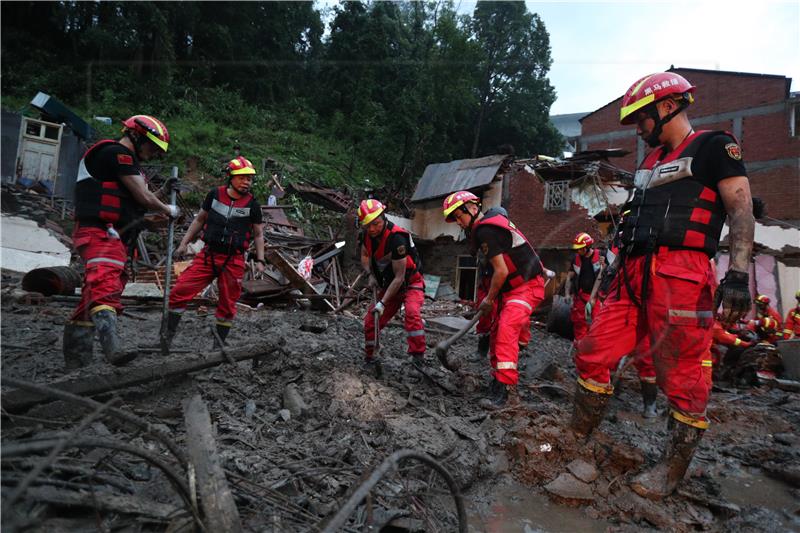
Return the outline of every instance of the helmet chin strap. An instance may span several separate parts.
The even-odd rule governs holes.
[[[651,104],[648,109],[648,113],[655,123],[653,130],[644,140],[652,149],[662,144],[659,138],[663,131],[663,127],[679,113],[688,107],[688,102],[682,99],[678,104],[676,110],[668,114],[662,118],[659,118],[656,103]]]

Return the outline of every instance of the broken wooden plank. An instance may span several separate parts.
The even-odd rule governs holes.
[[[203,358],[181,359],[145,367],[132,367],[110,368],[106,373],[51,383],[47,386],[81,396],[92,396],[109,391],[121,389],[205,369],[228,362],[227,357],[218,351]],[[2,394],[2,404],[4,409],[11,413],[17,413],[39,404],[54,400],[46,394],[22,390],[13,390]],[[271,353],[279,349],[286,341],[279,337],[275,340],[266,340],[257,345],[248,345],[237,348],[226,348],[227,354],[237,361],[252,359]]]
[[[197,488],[204,513],[207,530],[234,533],[242,531],[239,514],[225,476],[217,450],[214,432],[207,407],[200,396],[198,393],[184,402],[184,418],[186,426],[186,443],[190,460],[193,465],[197,478]]]
[[[317,295],[318,293],[314,288],[277,250],[266,250],[265,254],[268,261],[282,272],[292,286],[300,290],[303,294],[310,295]],[[321,306],[325,310],[333,310],[334,306],[326,299],[319,300],[315,299],[312,302],[312,306],[316,305]]]

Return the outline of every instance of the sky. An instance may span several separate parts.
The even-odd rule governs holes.
[[[671,2],[544,2],[526,1],[528,10],[539,14],[549,33],[553,63],[548,77],[558,94],[550,115],[592,111],[620,97],[633,82],[645,75],[677,67],[784,75],[793,79],[791,91],[800,91],[800,0],[728,0],[697,0],[690,2],[680,0]],[[472,13],[476,1],[453,0],[460,13]]]

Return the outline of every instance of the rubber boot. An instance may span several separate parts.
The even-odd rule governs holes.
[[[68,321],[65,325],[63,336],[63,352],[66,370],[73,370],[91,364],[93,360],[94,325],[82,324]]]
[[[574,408],[572,418],[570,423],[570,427],[577,437],[587,440],[591,433],[601,422],[604,416],[607,405],[612,395],[593,392],[578,383],[576,389],[574,400]]]
[[[505,407],[508,400],[508,386],[494,378],[493,379],[489,386],[488,397],[480,401],[480,406],[486,409],[495,410]]]
[[[657,417],[656,402],[658,388],[656,383],[646,382],[648,381],[640,381],[643,403],[642,417],[649,419]]]
[[[222,346],[220,346],[220,340],[223,346],[226,345],[225,341],[231,329],[230,323],[222,323],[218,322],[215,324],[217,336],[214,337],[214,349],[220,349]],[[219,339],[216,339],[218,335]]]
[[[134,359],[138,353],[135,352],[123,352],[121,340],[117,332],[117,315],[114,310],[104,309],[92,314],[92,318],[100,341],[101,347],[107,361],[114,365],[122,365]]]
[[[691,461],[695,451],[703,435],[704,430],[680,422],[670,417],[668,428],[670,433],[665,452],[661,461],[651,468],[635,477],[631,484],[631,488],[641,496],[653,500],[659,500],[673,493],[682,479]]]
[[[170,348],[182,317],[182,313],[171,311],[169,311],[166,318],[166,323],[162,322],[160,338],[161,355],[165,356],[169,355]]]
[[[490,345],[490,334],[483,334],[478,337],[478,342],[476,354],[476,358],[479,360],[485,360],[488,356]]]

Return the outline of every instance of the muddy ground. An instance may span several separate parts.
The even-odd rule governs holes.
[[[488,383],[487,363],[475,357],[476,338],[469,334],[450,349],[464,364],[456,375],[440,367],[431,347],[426,355],[428,379],[413,368],[405,354],[405,334],[397,322],[382,333],[384,376],[380,381],[362,369],[363,326],[356,317],[327,315],[295,308],[241,309],[228,343],[230,349],[264,339],[285,341],[285,346],[254,369],[248,360],[118,391],[116,407],[138,415],[169,434],[179,446],[186,447],[182,401],[198,391],[207,404],[217,431],[217,446],[247,531],[309,531],[342,505],[347,495],[382,459],[398,449],[410,448],[425,452],[443,464],[464,491],[471,531],[639,531],[643,530],[770,531],[800,530],[800,434],[800,394],[771,389],[715,387],[709,410],[712,422],[679,493],[658,504],[644,500],[628,489],[628,480],[640,467],[658,459],[666,434],[666,400],[659,396],[660,418],[648,422],[639,415],[641,392],[633,368],[622,378],[607,418],[588,443],[576,442],[566,429],[575,377],[569,354],[570,342],[533,326],[532,341],[523,354],[518,405],[493,413],[478,406]],[[35,531],[177,531],[191,527],[179,499],[159,470],[126,454],[69,448],[32,483],[28,494],[6,510],[7,494],[44,454],[3,459],[4,528],[25,523]],[[110,372],[95,344],[96,364],[68,374],[62,369],[61,330],[73,303],[49,300],[33,305],[6,297],[2,303],[2,375],[39,383]],[[55,401],[16,415],[3,412],[2,448],[62,436],[90,411]],[[173,507],[174,514],[129,514],[119,509],[97,511],[89,495],[83,503],[66,503],[44,493],[49,486],[85,492],[88,474],[77,475],[78,467],[104,471],[89,483],[98,491],[106,490]],[[158,303],[132,305],[120,320],[120,331],[127,348],[148,347],[157,341],[161,309]],[[213,309],[206,315],[188,311],[174,343],[175,358],[198,359],[210,355]],[[147,435],[102,418],[90,423],[81,436],[112,438],[167,456],[163,447]],[[405,530],[446,530],[454,526],[444,496],[433,526],[407,520]],[[156,352],[143,352],[128,368],[164,364],[164,359]],[[385,487],[411,487],[400,473]],[[441,334],[429,334],[429,347],[445,337]],[[296,391],[306,406],[296,406]],[[95,398],[107,402],[111,393]]]

